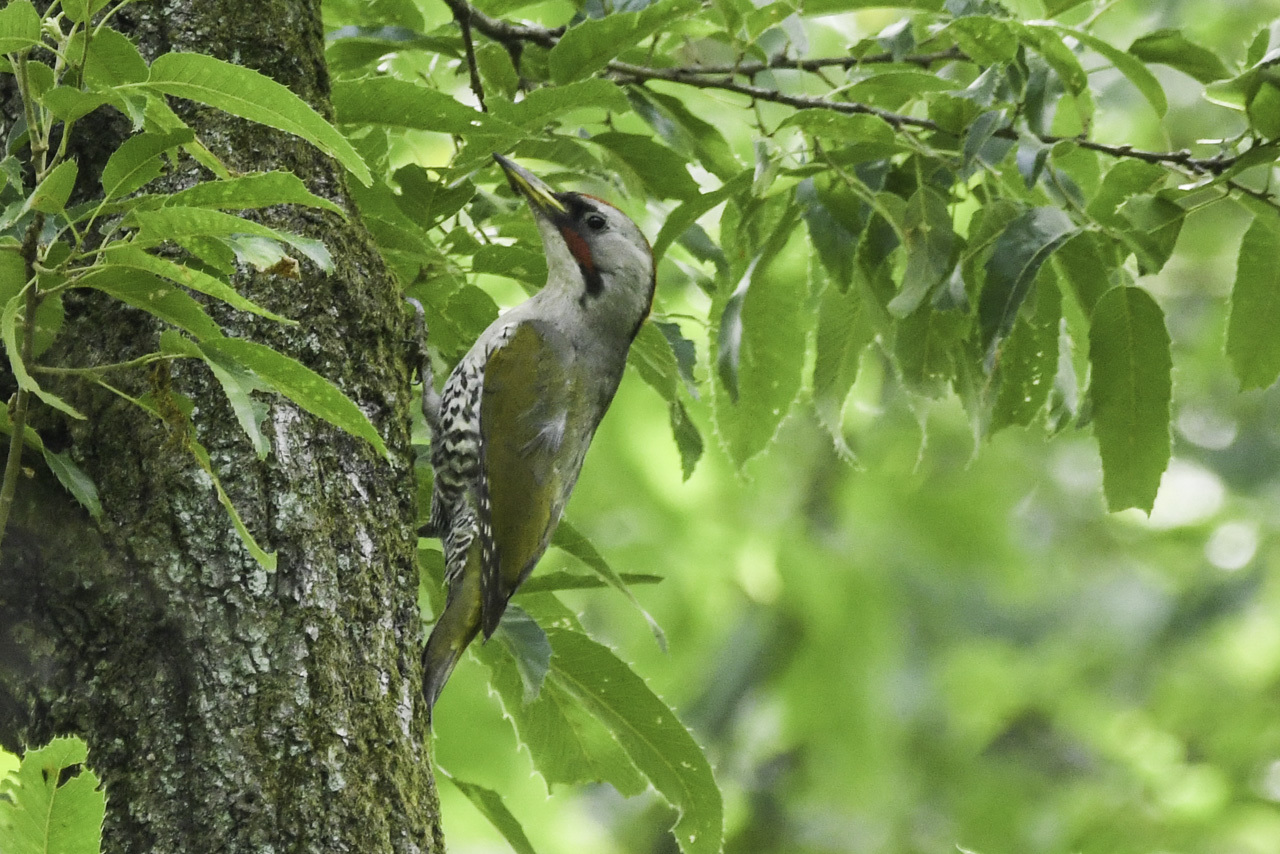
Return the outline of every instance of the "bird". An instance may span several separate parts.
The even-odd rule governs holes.
[[[478,338],[447,378],[431,417],[433,485],[429,520],[422,533],[440,537],[445,557],[446,604],[433,627],[423,653],[423,683],[428,719],[460,656],[480,631],[487,641],[498,626],[510,598],[531,573],[546,550],[579,475],[589,445],[619,386],[630,346],[651,311],[656,284],[654,254],[641,229],[617,207],[593,195],[558,191],[504,155],[492,154],[514,192],[528,203],[540,233],[548,269],[547,283],[529,299],[499,316]]]

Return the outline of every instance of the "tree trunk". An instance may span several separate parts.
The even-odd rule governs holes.
[[[217,315],[227,333],[265,342],[331,379],[368,414],[391,450],[390,459],[278,398],[269,399],[264,431],[273,445],[267,460],[259,462],[212,376],[200,362],[177,362],[170,372],[110,377],[133,396],[171,390],[194,400],[196,432],[237,509],[260,544],[280,557],[275,573],[264,572],[241,544],[209,481],[177,438],[144,412],[85,382],[54,386],[89,418],[66,426],[44,412],[35,424],[51,445],[67,448],[98,485],[105,515],[95,522],[31,459],[0,555],[0,743],[13,750],[65,733],[82,734],[109,793],[105,843],[108,851],[443,851],[420,687],[413,455],[409,442],[412,328],[399,293],[354,213],[348,223],[329,213],[291,208],[268,211],[270,224],[325,241],[337,265],[328,275],[303,262],[301,281],[270,274],[241,275],[233,284],[253,300],[300,322],[288,328],[230,311]],[[199,51],[258,69],[328,114],[319,0],[190,0],[127,6],[111,23],[137,39],[148,60],[168,51]],[[236,171],[294,170],[311,189],[351,211],[340,169],[326,157],[293,137],[188,104],[181,113],[208,146]],[[68,298],[66,328],[44,362],[78,366],[120,361],[155,349],[159,329],[149,316],[102,298],[78,293]],[[81,125],[80,176],[95,176],[128,126],[101,109]],[[168,179],[176,189],[193,181],[199,169],[186,159]]]

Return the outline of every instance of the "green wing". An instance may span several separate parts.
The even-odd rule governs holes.
[[[530,321],[520,325],[508,341],[489,356],[485,369],[479,424],[483,440],[483,484],[489,501],[481,500],[480,531],[482,550],[488,552],[482,566],[483,628],[486,639],[496,629],[507,602],[546,550],[564,501],[565,474],[563,460],[571,400],[566,360],[571,352],[569,343],[548,325]],[[482,509],[488,504],[488,520]]]

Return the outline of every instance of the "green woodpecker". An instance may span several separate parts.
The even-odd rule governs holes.
[[[528,201],[540,231],[548,265],[548,281],[541,291],[488,326],[450,375],[442,392],[431,446],[435,478],[428,534],[441,537],[446,563],[447,603],[430,636],[424,654],[424,693],[431,710],[460,656],[480,630],[488,640],[497,627],[510,597],[529,575],[547,547],[578,476],[590,442],[617,389],[631,343],[649,312],[656,282],[652,250],[639,228],[617,208],[595,197],[571,192],[557,193],[539,178],[501,155],[493,155],[514,190]]]

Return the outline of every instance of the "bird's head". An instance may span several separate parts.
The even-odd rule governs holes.
[[[504,171],[512,188],[526,199],[534,215],[541,234],[548,263],[547,291],[552,291],[555,297],[571,299],[591,325],[617,327],[629,343],[650,311],[655,285],[655,271],[652,250],[641,230],[618,208],[594,196],[573,192],[558,192],[532,173],[496,152],[493,156]]]

